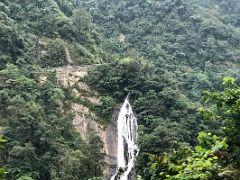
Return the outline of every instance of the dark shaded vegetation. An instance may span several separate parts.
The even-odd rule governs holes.
[[[152,0],[148,1],[142,0],[136,2],[124,1],[110,1],[104,0],[98,1],[93,0],[81,2],[84,7],[88,8],[93,17],[93,21],[101,32],[106,36],[105,45],[107,50],[113,53],[117,53],[124,56],[142,56],[158,66],[157,67],[166,69],[174,73],[177,82],[182,90],[186,92],[189,97],[195,100],[200,99],[202,89],[219,89],[219,83],[225,75],[230,75],[239,78],[238,67],[240,61],[239,56],[240,37],[239,26],[239,15],[237,12],[240,3],[236,0],[230,1],[211,1],[207,0],[201,1],[171,0],[156,1]],[[120,40],[123,34],[125,37],[125,41]]]
[[[205,129],[200,118],[196,116],[196,110],[197,106],[181,93],[174,82],[174,80],[169,73],[159,69],[150,63],[143,60],[134,60],[129,58],[116,61],[109,65],[104,65],[99,68],[88,76],[88,81],[91,86],[105,97],[111,97],[118,102],[122,102],[122,101],[130,91],[130,96],[140,125],[139,132],[139,144],[141,148],[141,152],[137,164],[139,168],[144,168],[145,179],[150,178],[150,168],[149,153],[158,154],[178,148],[181,144],[190,143],[192,146],[196,144],[195,138],[198,132]]]
[[[88,142],[84,142],[74,128],[72,123],[74,115],[71,111],[70,107],[72,98],[66,89],[62,87],[58,84],[54,73],[51,72],[42,74],[43,70],[41,67],[53,67],[67,65],[65,48],[68,48],[77,54],[78,58],[85,59],[85,63],[91,63],[94,61],[98,61],[96,57],[101,57],[101,53],[92,36],[90,30],[82,27],[81,23],[90,28],[91,20],[83,18],[84,16],[91,17],[85,10],[76,9],[73,13],[74,3],[69,1],[40,0],[36,1],[12,1],[4,0],[0,2],[0,61],[1,65],[0,70],[0,133],[6,141],[3,149],[0,154],[0,179],[42,179],[46,180],[51,179],[61,180],[74,179],[90,179],[94,177],[99,177],[103,175],[103,155],[102,150],[103,146],[101,140],[95,132],[90,132]],[[73,59],[76,64],[81,64],[82,62]],[[78,21],[74,12],[84,12],[77,15]],[[45,76],[46,80],[42,81],[42,76]],[[77,46],[80,50],[75,50]],[[71,43],[75,45],[71,47]]]
[[[151,161],[148,154],[162,155],[166,152],[173,152],[173,158],[179,155],[175,150],[188,144],[187,149],[179,150],[179,154],[191,152],[188,156],[202,156],[206,150],[192,151],[191,148],[198,145],[196,138],[199,131],[211,132],[221,137],[221,122],[216,119],[204,124],[202,117],[197,114],[196,110],[199,105],[203,90],[223,90],[224,86],[220,83],[225,76],[233,76],[239,84],[240,42],[239,17],[238,13],[240,4],[237,0],[228,1],[224,0],[202,1],[172,0],[154,1],[156,0],[124,1],[91,0],[81,2],[82,6],[86,8],[92,14],[94,23],[98,31],[104,35],[103,45],[108,52],[117,54],[115,62],[108,66],[101,67],[89,77],[91,85],[105,96],[110,96],[118,102],[122,102],[127,93],[131,93],[133,105],[137,115],[140,126],[139,136],[140,154],[137,163],[138,174],[144,179],[175,179],[175,176],[159,176],[153,173]],[[206,168],[205,171],[212,171],[207,175],[196,170],[192,177],[182,176],[178,179],[212,179],[217,172],[216,170],[223,171],[223,169],[214,166],[216,160],[202,159],[203,163],[197,165],[202,166],[211,162],[210,169]],[[200,146],[208,151],[211,147]],[[157,174],[159,169],[155,168]],[[141,59],[145,59],[143,64]]]
[[[239,116],[240,112],[239,110],[240,88],[235,83],[233,78],[228,77],[224,79],[224,84],[225,87],[223,92],[205,92],[203,99],[205,103],[205,108],[199,108],[199,113],[202,114],[206,121],[218,120],[221,124],[221,128],[219,130],[219,137],[206,132],[200,132],[198,138],[198,144],[194,149],[188,146],[183,146],[179,149],[168,154],[166,153],[159,157],[155,156],[150,157],[153,162],[151,170],[152,170],[152,179],[219,179],[239,179],[240,172],[239,169],[239,152],[240,148],[239,139]],[[209,105],[207,101],[211,101],[213,105]]]
[[[47,73],[45,82],[40,81],[42,68],[110,62],[97,68],[84,80],[99,93],[102,104],[92,108],[96,113],[102,124],[109,123],[114,109],[129,93],[139,124],[139,139],[140,153],[136,163],[137,173],[143,179],[237,179],[239,175],[239,89],[237,85],[240,81],[239,75],[240,59],[240,4],[238,0],[191,0],[141,0],[137,1],[95,0],[34,0],[1,0],[0,5],[0,132],[5,140],[3,145],[0,154],[0,178],[13,179],[54,179],[58,180],[99,179],[103,174],[103,154],[101,150],[103,145],[95,131],[89,131],[88,142],[83,141],[72,125],[73,115],[70,110],[70,102],[77,99],[70,96],[69,91],[58,84],[54,73]],[[203,90],[220,91],[205,94],[207,109],[203,108],[197,112]],[[236,83],[230,78],[225,79],[223,86],[220,82],[227,75],[236,78]],[[67,62],[66,48],[71,55],[72,62]],[[204,119],[208,120],[205,124]]]

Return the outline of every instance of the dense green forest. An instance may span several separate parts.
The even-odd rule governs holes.
[[[0,60],[1,64],[0,71],[0,126],[0,130],[5,140],[4,147],[1,151],[0,165],[5,168],[5,179],[17,179],[21,180],[26,179],[62,179],[88,179],[102,176],[103,158],[101,150],[102,144],[97,134],[93,132],[89,135],[89,139],[88,143],[83,142],[79,135],[75,130],[72,124],[73,115],[69,108],[70,103],[72,98],[66,89],[61,86],[57,82],[54,72],[46,73],[47,79],[44,83],[39,81],[40,72],[45,68],[60,66],[66,64],[64,48],[68,47],[70,52],[73,52],[74,64],[88,64],[98,60],[103,54],[94,37],[94,32],[90,34],[91,24],[91,17],[86,11],[78,9],[73,10],[74,4],[69,1],[55,1],[51,0],[37,1],[12,1],[4,0],[0,2]],[[0,168],[0,173],[4,171]]]
[[[46,72],[46,82],[39,81],[42,70],[69,65],[102,64],[90,73],[84,80],[93,90],[97,92],[102,103],[93,109],[103,125],[108,124],[118,104],[122,103],[128,92],[138,120],[140,153],[136,161],[136,172],[139,179],[149,180],[168,179],[186,180],[199,179],[240,179],[240,146],[239,142],[240,98],[240,4],[239,0],[142,0],[136,1],[118,0],[1,0],[0,7],[0,179],[26,180],[34,179],[75,180],[102,179],[104,166],[102,149],[103,145],[97,133],[91,130],[88,135],[88,142],[84,141],[73,126],[73,114],[70,107],[74,99],[67,88],[60,85],[54,72]],[[71,53],[72,62],[67,62],[66,49]]]
[[[240,38],[239,9],[240,3],[236,1],[213,0],[195,1],[176,0],[150,1],[141,0],[137,2],[129,1],[108,1],[104,0],[98,1],[82,1],[82,6],[86,7],[93,17],[93,21],[98,31],[103,33],[104,37],[103,44],[106,50],[111,53],[117,53],[118,60],[109,66],[101,67],[88,78],[90,82],[102,95],[109,96],[118,101],[122,99],[127,92],[131,92],[133,103],[140,125],[139,137],[140,153],[137,163],[137,172],[144,179],[207,179],[222,178],[226,175],[222,172],[222,177],[218,177],[218,172],[230,170],[226,178],[238,179],[238,174],[233,175],[239,167],[232,164],[239,159],[236,146],[231,152],[231,146],[229,141],[228,156],[236,155],[230,160],[220,160],[223,166],[219,166],[219,161],[206,158],[211,156],[209,150],[215,148],[211,153],[221,150],[220,144],[226,142],[220,139],[228,136],[228,142],[231,136],[221,133],[223,119],[217,116],[210,121],[205,122],[203,116],[196,111],[201,105],[201,97],[204,90],[212,91],[223,90],[222,79],[226,76],[233,76],[239,84],[239,67],[240,63],[239,54]],[[220,136],[219,139],[203,133],[197,136],[202,130]],[[209,141],[214,145],[211,147],[202,145],[200,141]],[[153,163],[156,158],[149,158],[149,154],[158,155],[160,159]],[[194,146],[199,147],[196,152],[191,151]],[[187,163],[189,157],[193,159],[191,163]],[[217,105],[226,103],[220,100]],[[235,93],[234,97],[239,98],[239,94]],[[215,96],[209,96],[215,101]],[[174,164],[179,157],[178,164]],[[233,133],[233,137],[239,137]],[[196,169],[199,165],[200,170]]]

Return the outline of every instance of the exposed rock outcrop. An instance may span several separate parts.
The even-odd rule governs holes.
[[[106,179],[110,179],[110,178],[114,173],[116,168],[117,160],[116,162],[117,156],[117,129],[116,125],[118,110],[120,109],[117,109],[113,116],[110,124],[106,127],[104,127],[95,121],[97,118],[95,114],[83,103],[76,103],[72,105],[72,110],[75,115],[73,122],[73,124],[76,129],[80,134],[83,140],[87,142],[88,141],[87,136],[89,129],[92,129],[98,133],[104,145],[104,149],[103,150],[105,154],[105,167],[104,174]],[[59,83],[61,83],[63,86],[71,88],[73,95],[79,97],[84,101],[88,101],[92,104],[99,105],[100,101],[97,96],[97,92],[92,92],[89,86],[85,83],[81,81],[81,77],[82,78],[87,75],[90,70],[94,69],[94,66],[75,67],[69,66],[63,67],[55,68],[57,78]]]

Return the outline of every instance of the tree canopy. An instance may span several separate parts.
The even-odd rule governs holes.
[[[98,126],[106,125],[111,122],[113,113],[129,92],[130,100],[138,120],[140,153],[136,162],[136,173],[139,179],[211,179],[224,178],[233,179],[239,177],[239,137],[239,107],[240,91],[238,86],[240,82],[240,30],[239,0],[140,0],[136,1],[96,0],[1,0],[0,5],[0,141],[4,146],[0,153],[0,178],[24,180],[37,179],[55,180],[82,179],[102,179],[104,166],[103,143],[96,132],[89,130],[88,141],[83,141],[79,133],[74,129],[73,122],[74,115],[70,107],[76,99],[83,103],[86,93],[82,93],[78,99],[69,93],[69,89],[59,84],[55,72],[47,71],[54,67],[77,66],[99,64],[87,76],[78,80],[88,85],[90,90],[97,95],[100,102],[90,106],[89,110],[95,113]],[[203,96],[204,107],[198,109],[201,105],[201,96]],[[227,77],[222,85],[220,82],[223,77]],[[46,80],[41,82],[43,72]]]
[[[240,150],[239,141],[239,116],[240,112],[239,110],[240,88],[234,83],[234,79],[226,76],[223,83],[225,87],[223,92],[206,92],[203,97],[204,101],[212,101],[210,107],[199,108],[199,113],[201,113],[206,121],[216,120],[221,122],[221,126],[220,137],[206,132],[200,132],[197,138],[199,144],[193,149],[190,147],[180,147],[179,149],[168,154],[166,153],[159,157],[155,156],[151,156],[152,164],[152,175],[151,179],[199,179],[238,179],[240,173],[239,170],[239,148]]]

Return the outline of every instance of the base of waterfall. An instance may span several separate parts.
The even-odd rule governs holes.
[[[135,180],[136,178],[135,170],[133,168],[132,170],[126,177],[125,171],[126,173],[127,168],[123,169],[124,168],[120,168],[116,171],[118,172],[112,176],[111,180]]]
[[[137,119],[133,112],[131,105],[129,101],[129,96],[127,96],[121,108],[119,113],[117,122],[118,138],[118,142],[117,163],[117,167],[116,172],[111,178],[111,180],[130,180],[135,179],[134,166],[135,159],[138,154],[139,150],[137,143],[138,134],[137,133],[138,127],[137,123]]]

